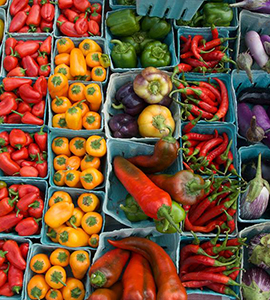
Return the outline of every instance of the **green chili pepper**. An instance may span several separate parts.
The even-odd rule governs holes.
[[[144,49],[141,55],[141,63],[142,67],[150,67],[148,66],[156,67],[160,67],[169,66],[171,62],[171,55],[169,50],[167,44],[162,43],[159,41],[155,41],[147,44]]]
[[[113,47],[111,54],[114,65],[118,68],[135,68],[137,65],[137,57],[136,52],[134,46],[128,43],[125,43],[118,40],[111,40],[111,43],[117,44]]]
[[[180,229],[180,222],[182,222],[185,218],[185,213],[184,209],[177,203],[178,202],[172,201],[172,209],[170,215],[171,215],[173,220],[177,225]],[[168,221],[165,219],[161,220],[158,220],[160,221],[155,220],[156,230],[162,233],[176,233],[176,229],[170,225]]]
[[[134,46],[135,49],[137,54],[139,54],[143,51],[146,44],[154,40],[152,39],[147,38],[147,33],[145,32],[140,31],[135,33],[131,36],[122,38],[122,41],[128,43],[129,43]]]
[[[135,200],[129,193],[126,197],[125,202],[125,206],[121,204],[120,207],[124,212],[126,216],[129,221],[134,222],[142,221],[148,219],[148,216],[142,211],[140,207]]]
[[[212,25],[213,24],[216,26],[221,26],[225,27],[230,26],[230,24],[233,19],[233,11],[231,7],[230,7],[228,3],[217,3],[209,2],[204,5],[203,10],[203,26],[208,27]]]
[[[143,18],[141,24],[141,28],[142,30],[147,32],[149,38],[159,40],[163,40],[171,30],[171,25],[164,19],[163,19],[156,17],[151,17],[147,16]]]

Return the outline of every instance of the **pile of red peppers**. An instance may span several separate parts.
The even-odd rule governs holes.
[[[87,0],[59,0],[58,5],[61,11],[61,13],[57,20],[57,25],[59,29],[64,36],[75,37],[100,36],[101,34],[102,9],[102,5],[99,2],[91,3]]]
[[[32,1],[26,0],[12,0],[9,12],[11,16],[11,22],[8,31],[12,33],[14,32],[23,33],[47,33],[53,31],[53,23],[55,15],[55,8],[51,1],[47,0],[36,0]]]
[[[47,81],[44,76],[40,76],[33,84],[33,80],[24,78],[7,77],[3,79],[2,83],[0,87],[0,124],[21,124],[19,123],[28,124],[42,126],[44,123],[44,116],[46,105],[47,85]]]
[[[37,177],[41,177],[43,178],[47,176],[48,169],[47,156],[47,133],[43,131],[43,127],[41,127],[40,131],[33,133],[25,132],[20,129],[12,129],[10,132],[6,131],[2,131],[0,134],[0,170],[2,170],[5,176]]]
[[[0,295],[6,297],[11,297],[17,294],[21,294],[23,286],[23,282],[24,274],[26,267],[26,261],[29,249],[29,243],[26,242],[19,245],[16,241],[12,240],[0,240]]]

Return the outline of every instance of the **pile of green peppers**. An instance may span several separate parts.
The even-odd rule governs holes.
[[[138,17],[133,9],[126,9],[114,12],[107,18],[106,23],[110,30],[112,35],[118,38],[120,38],[109,41],[114,44],[111,54],[114,66],[118,68],[136,68],[140,59],[140,65],[144,68],[149,66],[158,67],[163,67],[171,65],[171,54],[168,45],[162,42],[171,30],[171,24],[164,19],[156,17]]]
[[[181,26],[198,27],[210,27],[212,24],[216,26],[226,27],[230,26],[231,22],[233,19],[233,11],[231,7],[230,7],[228,3],[224,3],[216,0],[216,1],[211,2],[207,2],[203,5],[202,9],[196,12],[196,13],[190,21],[177,20],[177,25]]]

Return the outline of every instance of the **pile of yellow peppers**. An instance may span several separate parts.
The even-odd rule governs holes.
[[[73,202],[72,197],[67,192],[61,191],[56,191],[49,200],[49,208],[45,214],[44,220],[46,224],[49,227],[47,235],[54,243],[58,243],[64,246],[71,247],[84,247],[88,245],[94,248],[98,247],[99,239],[99,234],[102,228],[103,218],[97,211],[100,206],[100,201],[97,195],[90,193],[83,193]],[[77,205],[74,205],[75,201]]]
[[[33,256],[30,262],[30,269],[36,274],[28,281],[27,289],[28,295],[30,299],[42,299],[46,297],[46,300],[70,300],[72,299],[83,300],[85,295],[85,288],[82,280],[84,279],[90,265],[90,259],[87,251],[80,250],[70,253],[67,249],[58,248],[51,252],[49,256],[43,253],[40,253]],[[67,277],[70,271],[66,268],[70,266],[73,277]]]
[[[66,76],[68,80],[93,81],[98,81],[103,82],[106,78],[106,70],[110,65],[110,60],[108,55],[102,53],[102,49],[98,43],[93,40],[89,39],[84,39],[79,45],[77,49],[73,42],[70,38],[64,37],[56,42],[56,44],[58,53],[55,57],[55,63],[56,67],[54,71],[54,74],[60,73]]]
[[[106,142],[104,137],[96,135],[93,135],[86,139],[82,137],[76,137],[70,140],[65,137],[58,137],[53,140],[52,145],[52,150],[56,155],[53,162],[54,168],[56,172],[53,176],[54,183],[58,186],[66,186],[74,188],[82,188],[89,190],[93,189],[102,183],[104,179],[103,174],[99,171],[100,167],[100,158],[106,154],[107,150]]]

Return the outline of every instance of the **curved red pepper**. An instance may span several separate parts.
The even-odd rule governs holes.
[[[36,220],[32,217],[27,217],[29,218],[24,219],[18,223],[16,227],[15,226],[15,231],[21,236],[28,236],[33,235],[37,233],[39,229],[39,224],[37,223],[41,220]]]
[[[39,43],[36,41],[25,41],[27,42],[19,43],[15,46],[15,50],[18,54],[20,58],[22,58],[26,56],[31,55],[38,51],[39,47]]]
[[[7,146],[9,143],[9,135],[7,131],[4,131],[0,133],[0,146],[3,147]]]
[[[58,3],[58,5],[60,9],[64,9],[71,8],[73,5],[73,0],[59,0]]]
[[[47,161],[41,160],[40,154],[38,153],[37,152],[38,160],[39,161],[37,161],[35,166],[39,173],[39,177],[44,177],[42,178],[46,177],[48,169],[48,166]]]
[[[4,153],[0,153],[0,169],[6,174],[10,176],[12,176],[16,173],[20,171],[20,167],[17,163],[12,160],[9,153],[7,152],[2,152]]]
[[[77,33],[76,29],[75,28],[75,24],[68,21],[63,23],[58,20],[58,24],[60,24],[60,29],[63,34],[70,37],[81,37],[81,35]]]
[[[6,71],[8,71],[8,72],[17,67],[18,63],[18,58],[12,55],[12,54],[10,55],[9,55],[4,58],[3,65]]]
[[[42,5],[41,10],[41,16],[45,21],[49,22],[53,21],[55,14],[55,8],[53,4],[49,3],[46,3]]]
[[[22,64],[23,68],[26,70],[26,75],[30,77],[37,77],[39,73],[39,67],[35,60],[30,56],[29,55],[22,58]]]
[[[23,114],[19,113],[15,111],[12,111],[15,113],[19,115],[20,117],[21,115],[21,122],[25,124],[31,124],[40,126],[44,124],[44,120],[41,119],[37,117],[30,112],[28,112],[28,111]]]
[[[21,253],[23,258],[26,259],[28,254],[29,248],[29,243],[22,243],[19,247]]]
[[[41,151],[41,152],[46,151],[47,151],[47,133],[43,131],[44,127],[43,125],[39,132],[36,132],[34,136],[34,137],[36,143],[39,147]]]
[[[26,147],[23,147],[23,148],[12,153],[11,156],[12,160],[16,161],[19,160],[23,160],[28,159],[29,155],[28,150]]]
[[[23,215],[21,214],[16,215],[16,213],[10,213],[10,214],[0,217],[0,232],[2,232],[11,229],[15,226],[23,219]],[[11,262],[9,258],[12,256],[12,252],[13,251],[9,250],[9,247],[5,247],[5,243],[3,246],[3,251],[8,251],[7,256],[6,254],[7,259]]]
[[[28,0],[13,0],[11,3],[9,11],[11,16],[15,16],[18,12],[24,9],[28,4]]]
[[[59,16],[56,23],[59,28],[63,23],[68,22],[68,19],[62,14],[60,15]]]
[[[26,262],[22,256],[18,245],[16,241],[12,240],[8,240],[4,243],[3,248],[3,250],[8,252],[6,255],[8,261],[17,268],[21,270],[25,270],[26,266]],[[18,218],[19,220],[19,217]]]
[[[32,110],[31,106],[27,103],[23,102],[20,102],[18,106],[17,111],[20,113],[24,113],[28,111],[31,111]]]
[[[0,102],[0,116],[8,115],[9,114],[14,110],[16,110],[18,106],[16,100],[12,97],[6,97],[5,99]]]
[[[20,85],[19,90],[20,96],[25,102],[30,103],[39,103],[42,99],[42,95],[37,91],[29,84],[25,84],[21,86]]]
[[[18,190],[18,194],[19,198],[22,198],[28,194],[35,194],[40,195],[40,191],[38,187],[32,185],[26,184],[22,185],[19,185]]]
[[[25,76],[26,71],[27,70],[20,67],[16,67],[7,74],[7,77],[15,77],[13,76],[21,77]]]
[[[26,12],[22,11],[21,11],[17,13],[11,21],[9,29],[9,32],[18,32],[26,23],[26,21],[28,17]]]
[[[41,218],[43,213],[44,205],[44,201],[41,199],[37,199],[35,202],[30,205],[29,204],[29,208],[28,211],[30,216],[35,218],[38,219],[36,218]]]
[[[38,4],[34,4],[31,8],[29,12],[28,17],[26,23],[30,27],[31,31],[35,32],[37,27],[38,27],[41,21],[41,9],[39,5]]]
[[[83,35],[83,34],[87,33],[88,28],[88,24],[87,19],[85,16],[80,16],[82,17],[79,17],[75,24],[75,29],[79,35]]]
[[[91,12],[91,5],[89,1],[87,0],[73,0],[73,4],[76,9],[84,13],[85,12]]]
[[[70,9],[65,9],[63,12],[65,16],[68,20],[69,21],[73,23],[75,23],[79,17],[79,14],[74,11]]]
[[[88,30],[91,35],[100,35],[99,29],[100,30],[99,26],[97,22],[93,20],[89,20],[88,23]]]
[[[37,117],[42,118],[44,117],[45,107],[46,105],[44,100],[41,101],[33,106],[32,109],[32,114],[36,116]]]
[[[29,205],[33,203],[39,196],[39,193],[29,193],[25,195],[18,201],[18,202],[16,206],[19,211],[27,211],[29,207]]]
[[[30,85],[32,84],[32,80],[31,79],[17,78],[4,78],[2,82],[4,89],[6,92],[10,92],[16,89],[25,84],[29,84]]]
[[[19,294],[21,290],[23,285],[23,281],[24,275],[23,271],[17,268],[13,265],[11,264],[9,268],[8,275],[8,281],[11,289],[14,293]]]
[[[5,51],[6,55],[10,55],[12,53],[11,48],[13,51],[17,43],[17,40],[14,38],[10,37],[6,40],[5,45]]]
[[[50,55],[51,53],[51,48],[52,38],[50,35],[41,45],[39,51],[42,53],[46,53],[44,54]]]
[[[47,81],[45,77],[44,76],[40,76],[36,81],[34,85],[33,84],[33,89],[38,92],[44,97],[47,95]]]
[[[41,65],[39,68],[39,76],[43,76],[48,77],[50,75],[51,69],[50,65],[48,64],[44,64],[46,65]]]
[[[52,31],[53,27],[53,22],[48,22],[42,19],[40,24],[40,28],[42,32],[44,32],[48,33]]]
[[[5,198],[0,201],[0,217],[8,214],[13,211],[15,203],[16,199],[17,201],[16,196],[13,200],[8,197]]]
[[[12,129],[9,135],[9,138],[10,144],[12,147],[20,149],[25,146],[27,140],[26,137],[25,133],[20,129]]]

